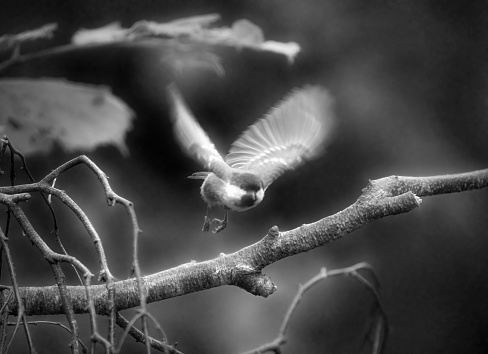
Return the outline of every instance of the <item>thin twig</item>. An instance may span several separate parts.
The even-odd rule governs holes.
[[[72,333],[70,329],[65,325],[59,322],[49,321],[40,320],[38,321],[28,321],[27,324],[30,325],[51,325],[58,326],[70,333]],[[87,353],[87,348],[86,346],[80,338],[78,338],[78,341],[82,348],[83,353]],[[12,326],[16,324],[12,322],[7,322],[7,326]],[[22,325],[26,325],[23,322]]]
[[[95,164],[85,156],[80,156],[71,160],[54,170],[39,182],[40,191],[41,190],[57,197],[71,209],[72,209],[88,231],[97,247],[98,254],[102,269],[101,274],[101,278],[106,277],[106,280],[113,281],[113,277],[109,271],[101,241],[96,231],[87,217],[81,209],[65,192],[46,185],[51,182],[64,172],[79,164],[85,164],[96,174],[104,189],[106,194],[108,204],[111,206],[117,203],[122,204],[126,209],[130,217],[133,227],[133,265],[138,283],[141,306],[143,313],[147,311],[146,306],[145,291],[137,255],[138,253],[138,236],[141,231],[138,225],[137,217],[134,208],[133,203],[117,195],[111,188],[105,173]],[[114,305],[110,316],[109,337],[113,344],[114,339],[115,307]],[[144,334],[148,335],[147,326],[147,322],[144,316],[142,318]],[[150,352],[150,347],[147,343],[147,352]]]
[[[69,207],[70,207],[83,224],[92,238],[97,251],[100,265],[101,265],[100,280],[105,281],[111,281],[114,279],[108,267],[106,258],[101,239],[86,215],[78,205],[64,192],[49,185],[53,182],[52,181],[68,170],[80,164],[84,164],[90,168],[95,174],[101,183],[106,195],[108,205],[113,206],[117,201],[118,196],[114,193],[109,184],[108,179],[104,172],[86,156],[82,155],[67,162],[54,170],[46,176],[38,183],[42,190],[46,185],[50,187],[45,190],[58,197],[58,198]]]
[[[21,160],[22,164],[21,168],[26,174],[28,178],[31,183],[36,182],[27,166],[27,162],[24,155],[18,150],[13,146],[11,142],[7,136],[3,136],[2,141],[2,149],[0,155],[0,164],[2,163],[5,150],[8,146],[11,158],[11,176],[13,173],[13,179],[11,179],[11,185],[14,185],[15,175],[14,160],[14,156],[17,155]],[[43,199],[49,208],[51,214],[53,219],[53,229],[56,233],[58,230],[57,221],[56,216],[51,204],[45,194],[41,193]],[[0,169],[0,174],[3,173]]]
[[[13,332],[6,346],[5,352],[8,353],[11,345],[12,345],[14,339],[21,324],[22,318],[24,314],[23,312],[20,312],[18,317],[17,318]],[[30,345],[29,348],[29,352],[33,352],[30,349]]]
[[[17,322],[17,326],[15,328],[11,338],[6,347],[6,351],[7,353],[12,342],[21,320],[27,323],[27,318],[25,314],[24,306],[23,301],[19,293],[19,288],[15,271],[12,259],[9,248],[7,244],[7,239],[2,229],[0,227],[0,242],[2,246],[3,251],[5,254],[10,276],[12,282],[12,286],[18,306],[19,310]],[[24,326],[24,328],[29,348],[30,353],[36,353],[32,340],[30,332],[27,326]]]
[[[106,281],[107,285],[110,314],[109,315],[109,326],[108,337],[112,346],[115,345],[115,319],[116,309],[114,301],[115,292],[114,291],[114,278],[109,270],[101,240],[88,218],[84,213],[68,195],[62,191],[56,190],[57,197],[72,209],[85,226],[93,240],[97,250],[99,261],[101,266],[100,279]],[[69,161],[53,171],[44,178],[40,183],[48,183],[52,182],[60,175],[66,171],[80,164],[84,164],[90,168],[95,174],[101,183],[106,195],[108,205],[112,206],[119,203],[125,206],[129,213],[133,224],[135,241],[137,244],[137,236],[140,231],[137,223],[137,219],[134,212],[132,203],[114,193],[110,186],[108,179],[104,172],[94,163],[87,157],[83,155]],[[140,293],[145,293],[142,289]]]
[[[135,323],[138,319],[143,317],[145,315],[140,311],[135,314],[127,324],[123,333],[120,339],[119,346],[120,347],[116,348],[115,353],[120,353],[122,346],[125,341],[125,339],[130,330],[134,328],[135,329],[134,325]],[[141,332],[142,336],[142,342],[148,342],[147,338],[148,338],[145,333]]]
[[[12,291],[12,287],[2,286],[2,292],[7,289],[9,290],[8,295],[6,299],[2,298],[3,303],[1,308],[0,309],[0,313],[8,313],[8,309],[7,311],[6,309],[9,303],[11,297],[14,292]],[[2,323],[4,322],[0,323],[0,324],[4,324]],[[2,353],[1,349],[0,352],[1,353]]]
[[[11,58],[0,63],[0,73],[15,64],[25,63],[30,60],[46,57],[63,53],[67,53],[78,50],[86,50],[86,48],[71,44],[67,45],[59,46],[21,55],[16,55],[15,50],[19,48],[18,43],[14,48],[14,52]],[[91,46],[94,47],[95,45]]]
[[[172,346],[168,345],[165,340],[161,341],[155,339],[151,337],[146,337],[144,333],[139,330],[132,325],[143,315],[139,313],[129,321],[123,317],[120,313],[117,313],[116,321],[119,326],[125,330],[122,336],[120,341],[119,346],[115,352],[116,353],[120,352],[122,345],[128,333],[130,335],[137,340],[135,341],[143,342],[148,341],[152,348],[165,353],[174,354],[181,354],[183,353],[174,348],[176,344]],[[164,333],[162,337],[166,337]]]
[[[126,319],[119,313],[117,313],[117,319],[116,317],[117,324],[123,329],[137,341],[141,342],[147,340],[150,342],[151,347],[162,352],[167,352],[171,354],[183,354],[174,348],[174,346],[170,346],[164,342],[155,339],[151,337],[145,337],[144,333],[140,331],[135,327],[130,325],[130,322]]]
[[[138,252],[138,236],[140,232],[136,215],[134,209],[133,203],[121,197],[114,193],[109,184],[106,175],[90,160],[85,156],[81,156],[64,164],[50,173],[38,183],[31,184],[32,188],[27,188],[33,191],[40,191],[57,197],[72,210],[81,221],[89,233],[97,248],[100,263],[102,269],[100,274],[102,279],[107,280],[107,287],[113,289],[113,277],[109,271],[101,241],[97,233],[88,218],[78,205],[63,191],[59,190],[48,184],[53,181],[61,174],[71,168],[79,164],[84,163],[96,174],[104,189],[107,197],[107,201],[109,205],[113,205],[117,203],[122,204],[126,209],[129,214],[133,227],[134,253],[134,258],[133,265],[138,283],[139,293],[141,304],[142,322],[143,332],[147,338],[149,335],[145,315],[147,311],[145,297],[145,291],[137,256]],[[109,341],[113,347],[115,339],[115,306],[109,306],[111,310],[109,322]],[[96,339],[98,338],[94,316],[94,308],[89,300],[89,310],[92,320],[92,336]],[[150,353],[150,345],[146,340],[146,351]],[[113,304],[114,292],[112,291],[111,299]]]
[[[133,225],[134,245],[134,267],[138,281],[139,292],[141,301],[141,308],[144,315],[147,311],[146,306],[144,286],[142,280],[142,276],[138,262],[137,255],[138,235],[140,231],[132,202],[129,201],[119,196],[113,192],[104,173],[92,162],[85,155],[70,161],[52,172],[37,184],[37,188],[33,188],[32,191],[37,189],[43,193],[56,196],[73,211],[82,222],[92,238],[96,246],[101,266],[100,278],[107,281],[107,288],[113,289],[113,277],[110,272],[107,264],[105,255],[100,238],[88,218],[82,210],[66,193],[46,184],[55,180],[60,174],[81,163],[85,163],[95,172],[102,184],[106,193],[108,204],[113,206],[116,202],[124,205],[130,216]],[[110,315],[109,326],[109,340],[112,346],[115,340],[115,306],[111,306],[112,310]],[[88,306],[92,315],[92,335],[95,339],[99,339],[97,333],[94,317],[94,307]],[[147,321],[142,315],[142,324],[145,335],[148,336]],[[113,304],[114,293],[112,289],[109,293]],[[150,351],[150,346],[148,342],[146,348],[148,354]]]
[[[22,195],[25,195],[30,192],[42,192],[56,196],[63,203],[70,208],[82,223],[91,237],[97,252],[99,263],[101,267],[99,279],[106,282],[109,279],[114,279],[108,267],[104,249],[103,250],[102,242],[97,232],[94,228],[91,222],[81,208],[64,192],[47,184],[45,180],[41,180],[40,182],[22,185],[18,185],[13,187],[0,187],[0,193],[4,192],[8,194],[10,189],[11,190],[23,191],[13,195],[22,200]],[[27,195],[26,200],[30,198],[30,195]],[[8,201],[4,203],[8,205]],[[3,198],[0,198],[1,203]]]
[[[4,195],[0,195],[0,201],[7,205],[29,239],[38,249],[51,266],[57,283],[63,310],[67,317],[72,333],[72,340],[71,344],[73,353],[79,353],[78,336],[78,327],[75,318],[71,299],[68,294],[64,280],[65,278],[61,268],[58,262],[67,262],[77,267],[82,273],[87,275],[92,273],[83,264],[74,257],[67,255],[56,253],[49,248],[35,230],[19,206],[17,202],[28,200],[30,196],[23,194],[18,194],[12,196]]]
[[[295,312],[305,293],[315,285],[321,281],[334,276],[351,276],[356,279],[368,289],[373,295],[378,306],[381,310],[381,314],[382,322],[386,321],[386,317],[381,306],[379,295],[375,287],[366,279],[357,272],[360,270],[367,270],[374,274],[372,267],[368,264],[363,262],[350,267],[329,271],[324,268],[318,274],[302,285],[299,285],[299,288],[285,315],[277,335],[274,340],[248,352],[242,354],[257,354],[269,352],[281,353],[281,346],[286,343],[286,333],[292,317]],[[374,332],[373,354],[378,354],[381,347],[381,327],[379,330]],[[385,339],[383,335],[383,342]]]
[[[59,234],[59,230],[55,230],[54,233],[55,238],[58,244],[58,245],[63,253],[63,254],[68,256],[68,253],[63,244],[60,238]],[[71,265],[71,266],[75,273],[78,279],[83,286],[83,281],[77,268],[73,265]]]
[[[31,183],[35,181],[32,174],[27,166],[27,162],[24,155],[18,150],[14,147],[8,137],[4,136],[2,140],[2,149],[0,153],[0,165],[7,147],[9,149],[11,161],[10,169],[11,173],[11,184],[13,187],[15,180],[15,163],[14,156],[17,155],[21,160],[22,164],[21,169],[26,173],[28,178]],[[46,198],[46,194],[41,192],[41,196],[48,207],[50,211],[53,221],[53,231],[55,234],[55,238],[62,251],[65,255],[69,255],[68,254],[59,236],[59,229],[57,225],[57,221],[55,213],[50,200],[50,193]],[[10,221],[10,212],[8,209],[6,232],[4,233],[8,236],[9,225]],[[83,283],[79,274],[76,268],[72,264],[72,266],[82,285]],[[53,188],[54,184],[55,180],[53,180]],[[1,174],[4,172],[0,170]]]
[[[111,352],[112,348],[113,348],[112,343],[101,336],[98,330],[98,327],[96,319],[95,305],[91,293],[91,282],[92,274],[85,274],[85,287],[88,304],[88,309],[90,316],[91,334],[91,338],[90,353],[94,353],[96,343],[101,343],[104,347],[107,353]]]
[[[78,324],[75,317],[70,296],[66,288],[65,277],[60,265],[59,261],[52,261],[48,260],[54,275],[59,291],[60,298],[63,304],[63,309],[67,319],[69,325],[71,330],[71,340],[70,344],[71,350],[73,354],[79,354],[79,333]]]
[[[22,153],[14,147],[6,135],[2,140],[2,148],[0,154],[0,165],[3,160],[3,157],[7,148],[9,149],[11,162],[10,164],[11,178],[11,185],[13,186],[15,183],[15,162],[14,158],[16,154],[21,160],[22,164],[21,169],[26,173],[28,178],[31,183],[35,181],[27,165],[26,159]],[[68,254],[59,236],[59,229],[57,225],[57,221],[55,213],[53,208],[49,199],[51,199],[41,192],[41,196],[48,207],[52,216],[53,220],[53,230],[55,234],[55,238],[62,251],[65,255],[69,255]],[[9,227],[10,223],[10,211],[8,208],[7,213],[7,219],[5,235],[8,236]],[[80,283],[82,283],[81,278],[76,268],[72,265],[73,269],[80,280]],[[1,262],[0,264],[0,275],[1,273]],[[3,173],[0,169],[0,174]]]
[[[166,344],[168,342],[166,334],[162,327],[157,320],[151,313],[147,312],[146,315],[148,317],[152,320],[155,325],[157,330],[161,333],[162,338],[162,342]]]
[[[0,353],[5,353],[5,351],[4,350],[7,338],[7,323],[9,314],[8,309],[7,307],[11,297],[14,292],[11,289],[6,297],[3,293],[2,295],[2,301],[4,302],[0,311],[1,319],[1,330],[0,349]]]
[[[51,263],[62,262],[70,263],[76,266],[81,273],[85,274],[89,274],[91,273],[87,267],[77,259],[75,257],[54,252],[42,239],[32,225],[22,210],[17,204],[20,201],[27,201],[31,196],[27,194],[19,194],[11,196],[0,194],[0,203],[4,203],[11,209],[14,216],[26,235],[28,236],[30,241],[38,248],[47,261]]]
[[[1,164],[6,148],[8,147],[10,154],[10,158],[11,162],[10,166],[11,176],[11,184],[13,187],[15,180],[15,163],[14,156],[17,155],[20,159],[22,163],[21,169],[26,173],[28,178],[31,183],[35,181],[32,175],[27,166],[27,162],[24,155],[12,145],[12,143],[9,138],[5,135],[2,140],[2,150],[0,156],[0,164]],[[53,219],[53,231],[57,242],[62,252],[66,255],[68,254],[59,236],[59,232],[58,223],[51,202],[50,193],[46,198],[46,194],[41,192],[42,199],[43,199],[50,211]],[[8,210],[6,231],[5,234],[8,235],[8,228],[10,220],[10,212]],[[83,283],[76,267],[72,266],[82,285]],[[54,187],[54,183],[56,180],[54,178],[52,187]]]
[[[133,226],[133,266],[135,273],[138,285],[140,299],[142,327],[143,332],[145,337],[149,337],[147,318],[146,294],[144,284],[142,280],[142,275],[138,259],[138,241],[140,230],[134,208],[133,203],[123,198],[117,196],[117,202],[123,204],[128,212]],[[150,354],[150,344],[148,340],[145,341],[146,346],[146,350],[147,354]]]

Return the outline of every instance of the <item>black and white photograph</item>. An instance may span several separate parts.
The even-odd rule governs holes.
[[[488,1],[370,0],[251,0],[247,1],[169,0],[114,1],[2,0],[0,10],[0,353],[82,353],[257,354],[318,353],[337,354],[488,353],[488,39]]]

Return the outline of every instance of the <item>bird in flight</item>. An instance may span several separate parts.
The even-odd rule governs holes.
[[[206,232],[210,230],[211,224],[217,224],[213,232],[218,233],[227,227],[229,210],[244,211],[256,206],[263,200],[264,194],[270,184],[286,171],[294,169],[304,162],[320,155],[329,139],[335,119],[332,110],[333,100],[324,88],[317,86],[308,86],[291,92],[262,118],[245,130],[242,134],[231,146],[229,153],[224,157],[219,153],[186,104],[181,94],[174,84],[169,84],[168,89],[171,108],[171,117],[175,138],[185,153],[201,164],[205,172],[197,172],[187,178],[204,180],[201,186],[201,196],[207,204],[207,209],[202,230]],[[223,207],[225,211],[224,218],[210,220],[208,216],[211,207]]]

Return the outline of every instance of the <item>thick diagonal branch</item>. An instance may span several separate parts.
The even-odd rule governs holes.
[[[192,262],[164,271],[143,277],[148,303],[162,300],[224,285],[233,285],[238,286],[253,294],[266,297],[275,291],[276,287],[269,278],[260,272],[263,268],[281,259],[319,247],[336,240],[373,221],[388,216],[408,212],[420,206],[422,200],[417,196],[425,196],[479,189],[488,186],[488,169],[463,174],[427,177],[407,177],[393,176],[371,181],[354,204],[339,212],[311,224],[305,224],[295,229],[280,233],[277,227],[271,228],[266,236],[258,242],[229,255],[220,255],[218,258],[203,262]],[[27,315],[44,315],[61,313],[62,307],[56,296],[58,289],[54,287],[20,287],[21,296],[25,299],[25,310]],[[139,294],[136,279],[115,282],[115,303],[119,310],[135,307],[140,304]],[[66,287],[72,300],[75,313],[86,313],[85,288],[80,286]],[[105,286],[93,286],[93,295],[97,313],[106,315],[108,312]],[[16,313],[15,302],[10,305],[11,313]]]

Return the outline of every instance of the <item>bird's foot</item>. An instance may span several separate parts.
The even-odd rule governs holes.
[[[207,217],[209,216],[205,216],[204,223],[202,229],[202,231],[207,232],[209,231],[210,227],[210,223],[211,223],[209,218]]]
[[[227,225],[227,218],[224,218],[223,220],[215,218],[211,221],[212,225],[213,223],[217,224],[217,227],[211,232],[215,233],[218,233],[225,229]]]

